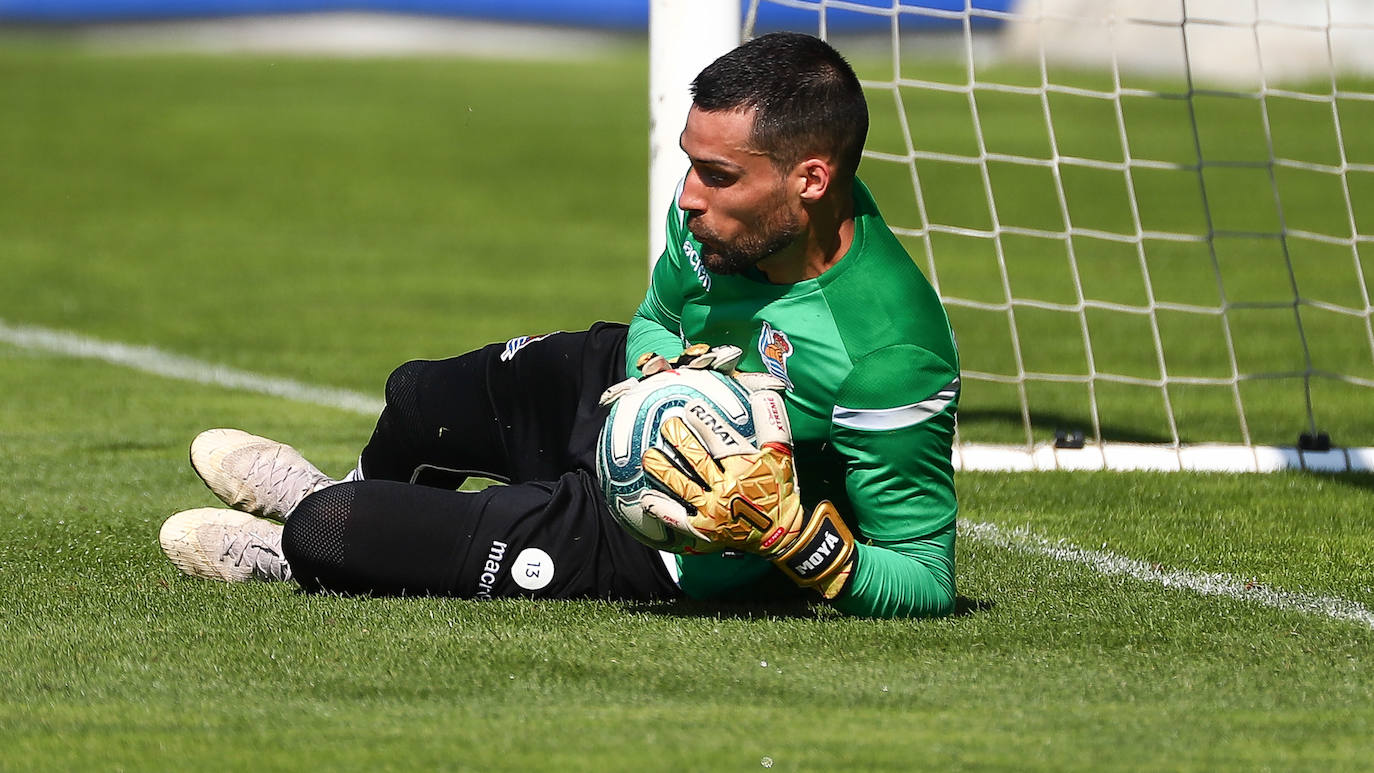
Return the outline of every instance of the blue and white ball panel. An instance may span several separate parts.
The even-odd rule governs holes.
[[[639,541],[657,549],[678,552],[699,546],[695,538],[670,529],[654,519],[645,516],[639,505],[640,493],[655,483],[644,474],[641,462],[643,452],[653,447],[663,448],[658,429],[668,417],[684,415],[686,403],[697,398],[711,406],[738,432],[752,440],[755,435],[754,421],[749,407],[747,391],[731,378],[717,372],[685,369],[664,374],[642,382],[615,402],[599,437],[597,459],[597,471],[604,497],[613,515]]]

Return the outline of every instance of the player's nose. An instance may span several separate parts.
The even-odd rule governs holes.
[[[695,170],[689,170],[684,182],[678,201],[679,208],[686,212],[704,212],[706,208],[706,201],[704,195],[704,188]]]

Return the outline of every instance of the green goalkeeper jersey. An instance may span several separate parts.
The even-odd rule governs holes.
[[[652,351],[672,358],[689,343],[732,344],[746,352],[739,369],[770,372],[787,381],[785,397],[794,437],[797,484],[808,509],[825,499],[833,501],[854,532],[858,544],[855,570],[835,606],[846,613],[882,617],[946,614],[953,610],[956,501],[951,454],[960,384],[957,353],[947,316],[934,290],[884,222],[867,187],[855,181],[855,234],[849,251],[820,277],[789,285],[772,284],[758,271],[734,277],[709,273],[699,258],[701,246],[685,227],[685,214],[674,205],[667,221],[667,247],[653,270],[651,285],[630,326],[626,368],[632,373],[639,355]],[[690,597],[702,599],[761,599],[796,590],[769,562],[753,555],[679,556],[681,588]]]

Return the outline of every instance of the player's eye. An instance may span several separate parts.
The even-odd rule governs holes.
[[[735,182],[737,178],[733,175],[710,167],[704,168],[698,167],[697,172],[699,178],[705,186],[716,188],[727,187]]]

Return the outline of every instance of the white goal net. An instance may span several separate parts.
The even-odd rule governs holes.
[[[868,92],[873,127],[861,172],[893,227],[944,298],[960,343],[964,382],[956,457],[962,469],[1372,470],[1374,462],[1374,339],[1370,298],[1374,243],[1374,3],[1350,0],[750,0],[743,13],[743,37],[783,28],[820,34],[851,58]]]

